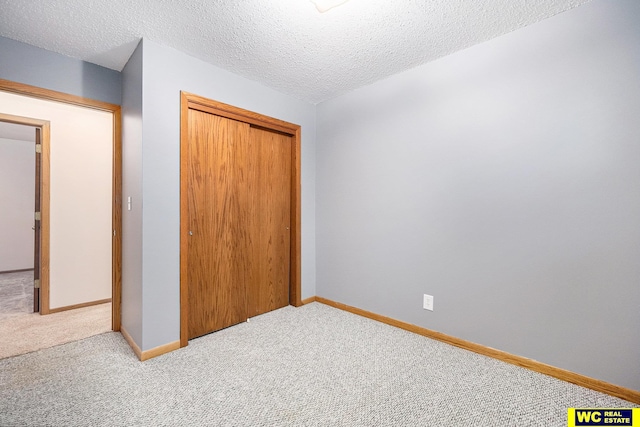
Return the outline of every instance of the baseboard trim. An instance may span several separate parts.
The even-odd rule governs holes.
[[[140,361],[142,356],[142,352],[141,350],[130,335],[126,329],[123,325],[121,325],[120,332],[127,342]]]
[[[393,326],[467,350],[490,357],[540,373],[571,383],[629,401],[636,404],[640,404],[640,391],[629,389],[569,371],[516,355],[461,339],[381,315],[321,297],[315,297],[315,301],[339,309]]]
[[[84,303],[67,306],[56,308],[50,309],[46,315],[51,314],[82,308],[103,304],[112,302],[111,298],[107,299],[100,300]]]
[[[309,304],[316,301],[316,297],[314,296],[311,297],[303,300],[301,302],[302,306],[303,305]]]
[[[25,269],[20,269],[14,270],[0,271],[0,274],[11,273],[23,272],[30,271],[34,271],[34,268],[29,268]]]
[[[180,341],[178,340],[173,342],[162,345],[148,350],[142,351],[140,359],[142,361],[148,360],[171,352],[180,348]]]
[[[140,361],[145,361],[162,355],[171,352],[180,348],[180,342],[179,340],[156,347],[155,348],[143,351],[140,348],[135,342],[125,328],[121,325],[120,331],[121,333]]]

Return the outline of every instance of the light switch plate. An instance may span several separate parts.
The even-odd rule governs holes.
[[[430,295],[424,294],[423,299],[423,308],[427,310],[433,311],[434,299],[434,297]]]

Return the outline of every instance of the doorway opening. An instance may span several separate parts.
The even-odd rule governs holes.
[[[109,114],[103,116],[110,131],[112,141],[107,155],[109,175],[107,211],[108,219],[105,241],[110,242],[108,252],[102,251],[100,257],[109,256],[108,266],[110,289],[110,298],[103,300],[92,300],[88,303],[72,304],[64,304],[63,295],[52,309],[50,289],[51,264],[50,253],[50,170],[49,166],[50,156],[50,140],[51,127],[56,125],[44,120],[30,118],[25,114],[17,115],[3,114],[8,111],[0,111],[0,121],[31,126],[36,129],[36,138],[40,138],[40,146],[37,150],[40,157],[40,184],[34,187],[40,190],[39,197],[33,197],[40,201],[40,214],[34,213],[34,256],[36,252],[40,255],[33,258],[40,263],[34,263],[34,275],[39,274],[39,288],[34,294],[34,308],[38,307],[41,315],[76,309],[111,301],[111,327],[112,331],[119,331],[121,322],[121,244],[122,240],[121,211],[122,154],[121,143],[121,115],[120,106],[0,79],[0,92],[6,93],[6,97],[20,95],[25,99],[33,98],[45,101],[53,101],[58,105],[69,105],[65,108],[79,107],[86,112],[94,110]],[[68,179],[82,182],[82,177],[65,174]],[[77,155],[80,160],[87,154],[82,148]],[[81,235],[81,230],[73,230],[76,234]],[[68,171],[75,168],[72,163],[71,168],[63,168]],[[84,245],[74,245],[79,249]],[[35,236],[39,230],[39,239]],[[38,117],[37,113],[29,116]],[[35,300],[38,293],[39,302]],[[6,105],[13,106],[13,102]]]

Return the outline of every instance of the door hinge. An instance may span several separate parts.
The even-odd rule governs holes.
[[[113,230],[113,237],[116,237],[116,230]]]
[[[36,143],[35,148],[36,153],[42,153],[42,146],[41,144],[37,144]]]
[[[35,212],[35,219],[36,221],[40,221],[41,219],[41,212]]]
[[[40,289],[40,279],[35,279],[34,282],[34,288],[36,289]]]

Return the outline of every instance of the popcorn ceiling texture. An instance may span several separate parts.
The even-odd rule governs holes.
[[[119,71],[123,68],[140,39],[146,38],[182,51],[215,65],[314,104],[407,69],[433,60],[555,15],[589,1],[588,0],[354,0],[320,15],[310,0],[109,0],[0,0],[0,35]]]

